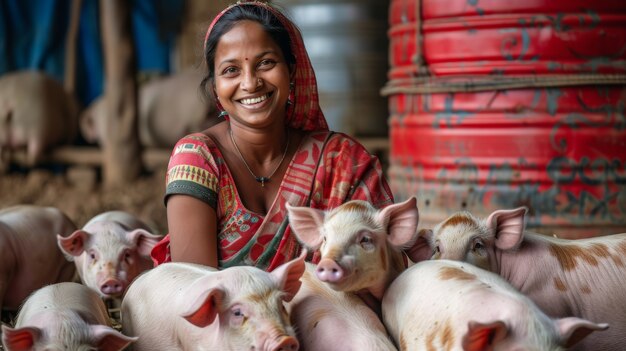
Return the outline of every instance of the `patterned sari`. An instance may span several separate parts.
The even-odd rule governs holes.
[[[166,195],[181,194],[192,196],[206,202],[216,210],[218,234],[218,263],[220,268],[241,265],[251,265],[269,271],[299,255],[301,248],[290,229],[285,204],[289,203],[294,206],[305,206],[325,210],[331,209],[351,199],[360,199],[370,202],[379,209],[393,203],[393,197],[384,177],[379,160],[353,139],[345,134],[330,132],[318,102],[316,79],[299,31],[296,26],[268,4],[253,1],[233,5],[224,10],[211,24],[208,34],[223,14],[234,6],[261,6],[272,12],[289,31],[293,51],[296,56],[295,87],[289,99],[294,102],[288,109],[286,122],[290,127],[308,132],[291,160],[272,205],[267,214],[263,215],[250,211],[243,206],[231,173],[220,150],[212,139],[203,133],[191,134],[181,139],[174,148],[169,162],[166,180]],[[168,235],[151,251],[155,265],[171,261],[169,246],[170,241]],[[310,259],[316,263],[319,258],[315,253]]]

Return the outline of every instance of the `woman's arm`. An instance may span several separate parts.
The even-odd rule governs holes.
[[[173,262],[188,262],[201,264],[217,268],[218,264],[217,237],[217,220],[216,211],[209,204],[188,195],[171,195],[167,201],[167,216],[168,228],[170,236],[170,248],[171,258]]]

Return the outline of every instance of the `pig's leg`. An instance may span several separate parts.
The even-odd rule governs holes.
[[[43,144],[41,138],[33,138],[28,142],[27,151],[27,165],[31,167],[35,166],[38,163],[43,152]]]

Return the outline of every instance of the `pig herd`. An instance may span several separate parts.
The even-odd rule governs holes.
[[[133,214],[114,210],[97,215],[79,229],[66,214],[53,207],[22,205],[0,210],[0,308],[17,316],[2,324],[2,343],[5,350],[229,350],[280,351],[309,350],[528,350],[623,350],[626,337],[626,233],[579,240],[565,240],[532,233],[525,229],[526,208],[496,211],[486,218],[478,218],[467,212],[456,213],[431,229],[419,228],[419,214],[415,197],[378,210],[365,201],[353,200],[329,211],[286,205],[292,232],[304,248],[300,256],[269,272],[246,266],[221,269],[186,263],[166,263],[153,268],[148,254],[161,237]],[[104,302],[120,306],[120,326],[116,324]],[[312,250],[318,252],[320,259],[316,265],[304,260]]]

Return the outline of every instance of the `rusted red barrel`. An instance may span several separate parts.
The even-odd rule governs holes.
[[[391,149],[388,175],[394,195],[400,200],[412,195],[418,195],[421,224],[426,225],[442,220],[453,212],[464,209],[479,215],[488,215],[492,210],[528,206],[530,210],[529,226],[546,233],[554,233],[562,237],[578,238],[626,231],[626,85],[606,85],[481,91],[471,92],[421,94],[400,93],[389,95]]]
[[[389,13],[390,63],[389,79],[401,79],[415,76],[425,69],[434,76],[463,75],[575,74],[584,73],[607,74],[626,73],[626,0],[605,0],[592,2],[585,0],[540,0],[518,1],[486,0],[392,0]]]

